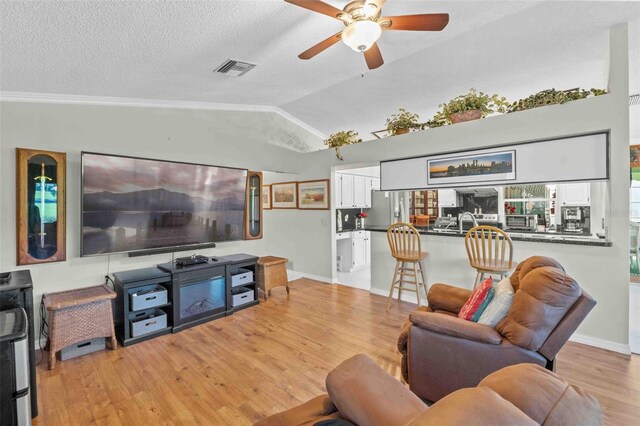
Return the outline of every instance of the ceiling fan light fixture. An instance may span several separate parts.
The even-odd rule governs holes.
[[[363,52],[369,49],[380,37],[382,33],[382,28],[378,23],[370,20],[359,20],[347,26],[342,32],[341,38],[343,42],[357,52]]]

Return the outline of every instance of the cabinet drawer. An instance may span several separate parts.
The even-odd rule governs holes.
[[[129,295],[130,299],[130,310],[133,311],[148,309],[158,306],[164,305],[168,303],[168,294],[167,289],[159,285],[152,285],[144,287],[137,288]]]
[[[350,237],[350,232],[341,232],[336,234],[336,240],[349,239]]]
[[[366,234],[366,231],[355,231],[351,234],[353,234],[353,238],[365,238]]]

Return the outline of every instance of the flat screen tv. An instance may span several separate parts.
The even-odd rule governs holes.
[[[196,247],[217,242],[243,239],[247,170],[234,168],[82,152],[82,224],[81,255],[87,256],[120,252],[135,252],[163,248],[187,249],[189,245]]]

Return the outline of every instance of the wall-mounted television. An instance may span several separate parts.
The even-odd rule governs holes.
[[[124,252],[134,253],[149,250],[167,248],[186,249],[190,246],[198,247],[217,242],[239,240],[243,239],[247,170],[234,168],[95,153],[82,152],[82,222],[81,255],[86,256]]]

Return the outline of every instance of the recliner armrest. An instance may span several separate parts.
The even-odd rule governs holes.
[[[435,310],[442,310],[454,313],[458,313],[471,295],[472,291],[466,289],[445,284],[433,284],[430,288],[427,296],[428,306]]]
[[[330,397],[343,418],[361,426],[372,426],[403,425],[416,417],[427,408],[426,404],[399,381],[385,371],[365,355],[359,354],[343,362],[328,374],[326,380],[326,387]]]
[[[420,328],[434,332],[451,336],[479,342],[497,345],[501,343],[502,337],[497,331],[490,326],[469,321],[456,317],[436,313],[426,312],[414,312],[410,314],[410,320],[412,324]]]

